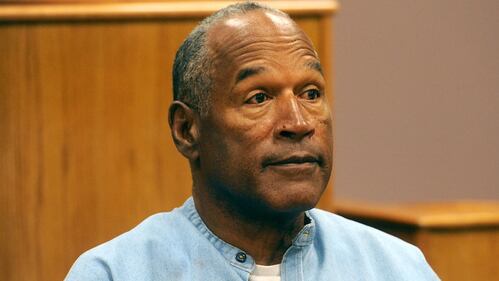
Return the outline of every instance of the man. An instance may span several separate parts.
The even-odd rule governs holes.
[[[314,209],[329,179],[332,166],[332,127],[331,114],[324,91],[325,84],[318,56],[308,38],[286,14],[254,3],[245,2],[222,9],[203,21],[189,36],[178,51],[174,65],[174,101],[170,108],[169,121],[173,139],[179,151],[189,160],[193,182],[193,196],[178,209],[150,217],[134,229],[82,255],[71,269],[66,280],[344,280],[438,280],[417,248],[381,232],[326,212]]]

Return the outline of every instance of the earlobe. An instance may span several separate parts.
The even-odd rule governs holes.
[[[170,105],[169,112],[169,124],[173,140],[179,152],[191,161],[195,161],[198,157],[198,139],[199,135],[197,114],[187,105],[180,101],[175,101]]]

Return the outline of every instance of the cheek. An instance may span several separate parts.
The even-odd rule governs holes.
[[[332,144],[333,142],[333,123],[331,119],[332,118],[324,118],[326,119],[322,119],[318,120],[318,127],[321,133],[322,138],[325,138],[328,143]]]
[[[333,119],[331,113],[331,112],[327,106],[325,104],[324,109],[317,113],[318,118],[317,116],[318,127],[320,127],[324,132],[331,140],[332,142],[333,130]]]
[[[274,120],[269,112],[263,116],[252,116],[252,114],[243,114],[240,112],[230,112],[226,118],[225,128],[223,133],[227,136],[231,136],[234,141],[240,144],[244,144],[248,150],[254,149],[269,140],[273,132]]]
[[[256,171],[259,167],[260,160],[259,159],[259,148],[262,144],[262,140],[259,133],[260,126],[244,122],[226,122],[221,126],[213,126],[206,128],[205,135],[200,143],[201,149],[201,164],[203,168],[211,171],[210,173],[220,174],[216,177],[222,176],[235,179],[240,178],[245,178]]]
[[[258,120],[253,120],[245,118],[233,118],[223,123],[223,127],[213,128],[210,134],[214,137],[209,141],[213,143],[214,149],[208,152],[216,163],[206,163],[206,165],[215,165],[218,167],[206,167],[217,175],[218,181],[228,188],[235,188],[241,191],[255,186],[261,172],[261,166],[263,155],[269,151],[265,148],[270,145],[271,139],[267,137],[272,130],[271,127],[272,123],[268,119]]]
[[[251,196],[253,187],[257,184],[256,179],[260,169],[258,163],[260,162],[257,154],[253,152],[252,147],[247,144],[240,141],[241,136],[227,135],[216,139],[216,147],[207,152],[208,156],[201,160],[201,169],[207,183],[218,190],[231,193],[230,194],[241,196]]]
[[[319,115],[316,120],[316,132],[315,136],[317,139],[316,144],[320,145],[322,150],[326,157],[331,158],[334,148],[334,141],[333,122],[332,118],[328,111],[323,114]]]

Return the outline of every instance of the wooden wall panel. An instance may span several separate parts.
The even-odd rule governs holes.
[[[129,229],[151,214],[172,209],[180,204],[190,195],[191,179],[187,161],[177,152],[170,138],[167,120],[167,109],[171,99],[171,67],[175,50],[201,17],[103,17],[79,19],[60,18],[47,21],[47,14],[40,18],[32,17],[28,20],[12,16],[1,18],[8,13],[0,7],[0,280],[62,280],[78,254]],[[330,13],[295,14],[296,19],[311,37],[322,57],[330,58],[329,37],[325,36],[330,30],[324,28],[324,18],[331,17]],[[332,191],[330,187],[321,204],[327,208],[330,204]],[[330,72],[330,66],[325,62],[326,72]]]
[[[416,242],[425,254],[428,261],[443,280],[454,280],[458,281],[475,280],[499,280],[499,225],[492,225],[487,227],[475,228],[475,227],[460,229],[433,229],[419,232],[414,238]]]
[[[337,213],[392,234],[417,246],[421,249],[429,263],[442,280],[496,280],[499,275],[499,201],[475,201],[428,203],[385,204],[362,202],[350,202],[342,200],[336,200],[335,205]]]
[[[2,142],[2,178],[8,181],[1,193],[9,196],[4,207],[9,215],[1,224],[6,228],[9,268],[13,270],[6,276],[20,280],[40,280],[62,279],[50,270],[54,262],[67,268],[78,253],[131,227],[150,214],[177,206],[189,195],[191,182],[187,163],[176,151],[170,139],[166,118],[171,84],[170,68],[174,49],[194,23],[180,21],[166,25],[159,22],[138,23],[72,24],[23,25],[1,26],[0,37],[12,45],[11,52],[1,52],[2,70],[2,106],[1,127],[8,129]],[[37,269],[18,272],[17,268]]]

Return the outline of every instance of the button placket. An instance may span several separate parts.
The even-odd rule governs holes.
[[[241,262],[239,263],[244,263],[246,261],[247,257],[246,253],[242,252],[238,252],[235,257],[236,261]]]

